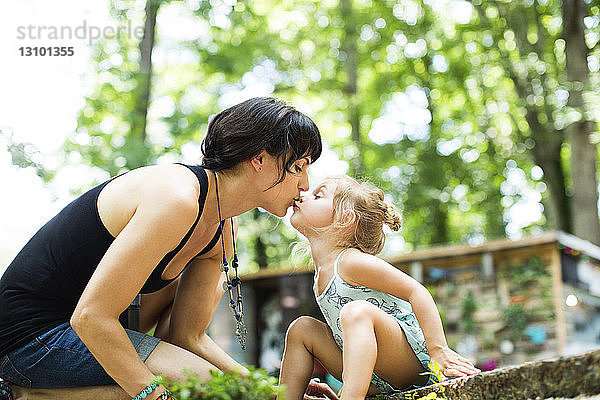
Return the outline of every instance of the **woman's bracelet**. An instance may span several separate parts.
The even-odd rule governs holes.
[[[175,400],[170,391],[166,390],[158,397],[158,400]]]
[[[137,396],[132,399],[134,400],[143,400],[160,385],[163,383],[163,378],[159,376],[158,376],[153,379],[151,383],[142,390]],[[166,393],[170,393],[171,392],[166,391],[158,398],[163,400],[162,396]],[[165,398],[169,400],[170,397]]]

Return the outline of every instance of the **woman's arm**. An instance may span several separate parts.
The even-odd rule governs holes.
[[[443,368],[445,375],[451,369],[458,371],[458,375],[475,373],[480,372],[470,362],[448,348],[440,316],[436,305],[430,293],[426,288],[413,278],[381,259],[377,257],[356,251],[352,251],[345,255],[340,262],[338,271],[341,277],[349,283],[355,285],[361,285],[390,294],[396,297],[409,302],[423,332],[426,341],[426,345],[432,361],[437,361]],[[449,375],[455,375],[453,370]]]
[[[248,374],[248,370],[235,361],[208,336],[206,331],[224,292],[222,285],[224,281],[224,274],[219,268],[222,258],[222,247],[220,239],[216,246],[202,258],[196,259],[186,268],[180,280],[171,315],[169,334],[171,342],[200,356],[221,370],[229,372],[238,372],[244,375]],[[233,251],[232,247],[231,226],[228,220],[224,225],[224,237],[226,258],[230,259]],[[237,223],[234,223],[234,229],[237,235]],[[231,318],[231,324],[235,323]]]
[[[138,205],[130,219],[107,250],[87,285],[75,309],[71,319],[71,325],[94,356],[109,375],[130,395],[134,397],[151,382],[154,376],[138,356],[125,331],[118,321],[118,316],[125,310],[144,284],[151,272],[165,254],[174,249],[192,225],[198,213],[197,191],[193,188],[178,188],[166,182],[143,189]]]

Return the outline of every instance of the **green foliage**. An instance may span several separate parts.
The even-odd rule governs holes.
[[[429,371],[423,374],[426,375],[431,375],[436,383],[441,383],[445,378],[442,372],[441,367],[436,361],[432,361],[434,362],[429,362],[428,365]]]
[[[552,278],[549,267],[541,257],[535,256],[518,265],[511,265],[503,269],[501,275],[503,278],[511,283],[510,295],[523,296],[529,300],[528,315],[529,322],[545,322],[552,319],[554,307],[553,305],[552,284]]]
[[[420,375],[431,375],[435,385],[440,388],[440,393],[432,391],[425,396],[417,397],[414,393],[410,395],[406,394],[403,395],[402,398],[408,400],[425,400],[442,399],[446,399],[445,392],[445,387],[439,384],[445,380],[445,379],[440,366],[437,362],[433,361],[428,363],[429,371],[428,371]]]
[[[405,213],[403,232],[409,248],[441,243],[476,242],[518,231],[505,212],[522,201],[523,185],[541,196],[547,217],[529,223],[524,232],[546,224],[569,230],[553,210],[569,201],[564,192],[570,183],[562,169],[569,157],[561,132],[574,113],[563,103],[570,84],[565,81],[565,56],[560,1],[465,2],[472,12],[463,20],[452,18],[446,3],[423,1],[299,1],[251,0],[237,3],[200,1],[161,2],[156,35],[157,59],[152,68],[150,111],[158,104],[164,105],[148,115],[148,135],[142,135],[135,130],[140,112],[139,43],[125,36],[97,41],[92,51],[97,83],[79,114],[77,133],[66,142],[64,151],[81,154],[84,163],[102,168],[112,175],[143,165],[182,160],[190,148],[194,158],[211,116],[232,103],[232,93],[248,92],[259,83],[261,93],[280,97],[308,112],[320,128],[325,143],[349,166],[349,172],[359,174],[381,187]],[[240,244],[250,269],[278,266],[289,263],[289,246],[297,237],[287,225],[274,223],[265,213],[256,211],[240,218]],[[161,13],[176,15],[183,23],[197,28],[197,36],[174,41],[163,33],[168,27],[161,25]],[[119,23],[138,22],[145,17],[137,1],[111,1],[111,13]],[[585,30],[590,47],[590,65],[598,62],[598,24]],[[411,104],[424,114],[422,127],[411,124],[403,113]],[[543,177],[531,173],[535,164],[544,168]],[[587,10],[596,18],[600,12],[595,2]],[[598,97],[598,89],[584,88],[591,99]],[[590,74],[593,82],[599,81],[598,69]],[[516,175],[521,178],[520,186],[511,183]]]
[[[142,166],[155,163],[158,157],[168,152],[169,148],[150,141],[134,127],[139,125],[142,110],[138,107],[142,90],[139,60],[140,56],[139,45],[136,38],[117,34],[115,38],[103,38],[93,45],[92,60],[96,68],[97,87],[85,98],[85,104],[79,113],[77,131],[65,141],[64,149],[67,154],[74,152],[82,157],[83,162],[109,172],[111,176]],[[129,23],[143,23],[144,14],[143,10],[136,10],[132,1],[119,2],[111,1],[111,13],[118,24],[125,25]]]
[[[475,298],[470,290],[463,298],[461,301],[461,305],[462,317],[463,325],[465,332],[469,333],[473,331],[474,326],[473,319],[473,315],[477,308],[477,303],[476,305]]]
[[[244,228],[239,230],[238,238],[241,243],[240,250],[245,255],[244,264],[248,272],[254,271],[260,268],[288,266],[291,262],[290,257],[292,243],[298,239],[296,233],[292,228],[285,224],[279,219],[263,211],[256,209],[240,216],[238,220],[239,226]]]
[[[507,268],[504,271],[505,278],[511,281],[515,286],[522,287],[527,284],[532,283],[539,284],[541,280],[548,279],[550,278],[550,272],[548,267],[544,262],[541,257],[537,256],[529,259],[521,265],[514,265]]]
[[[275,398],[279,394],[283,393],[282,388],[277,386],[277,379],[269,375],[263,370],[249,367],[250,375],[247,377],[243,377],[239,374],[210,371],[211,377],[208,381],[201,381],[196,374],[188,374],[187,380],[176,382],[171,381],[167,383],[167,388],[172,392],[174,397],[179,400],[270,400]]]
[[[532,319],[531,312],[527,310],[523,304],[519,303],[520,304],[509,305],[503,309],[503,319],[505,324],[510,331],[511,335],[514,340],[520,340],[524,333],[525,329]]]
[[[0,134],[6,141],[6,149],[10,155],[12,164],[22,168],[26,168],[30,167],[34,169],[39,177],[45,182],[47,182],[53,179],[56,171],[50,169],[42,163],[43,158],[40,152],[33,144],[29,143],[16,141],[11,133],[5,131],[0,128]]]

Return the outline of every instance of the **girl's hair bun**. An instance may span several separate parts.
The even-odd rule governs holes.
[[[385,201],[385,194],[381,189],[367,182],[360,182],[347,176],[340,176],[326,179],[334,184],[335,192],[333,200],[334,212],[334,221],[330,228],[335,229],[338,240],[338,246],[347,248],[351,247],[359,249],[368,254],[376,255],[383,249],[385,238],[384,224],[388,225],[394,232],[400,230],[402,222],[400,212],[392,204]],[[350,224],[345,216],[354,214],[354,219]]]
[[[384,202],[385,211],[384,212],[384,222],[388,227],[394,231],[398,231],[401,229],[402,221],[401,215],[397,208],[394,205]]]

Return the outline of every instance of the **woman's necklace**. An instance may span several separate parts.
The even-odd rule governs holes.
[[[247,329],[243,319],[243,308],[241,286],[241,281],[238,275],[238,259],[232,218],[230,220],[232,235],[233,247],[234,253],[231,262],[231,266],[235,273],[235,277],[230,280],[229,273],[229,264],[225,255],[223,228],[224,222],[221,217],[220,204],[217,177],[215,172],[215,183],[217,203],[219,218],[219,225],[222,248],[222,261],[220,265],[220,270],[225,274],[226,280],[223,284],[224,290],[228,291],[229,297],[229,304],[232,311],[236,326],[235,334],[240,343],[242,350],[246,350],[246,343]]]

